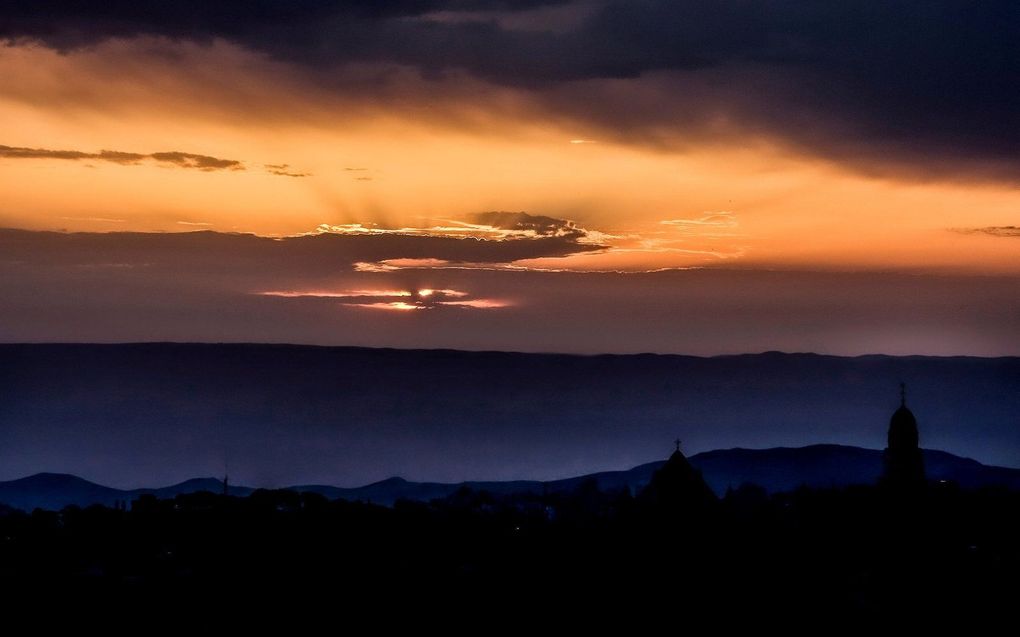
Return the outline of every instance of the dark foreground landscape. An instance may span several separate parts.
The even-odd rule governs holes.
[[[1020,493],[1002,488],[968,490],[951,483],[934,483],[909,492],[877,486],[800,490],[773,495],[748,484],[716,498],[679,453],[640,491],[600,490],[593,479],[567,493],[501,495],[465,488],[429,503],[401,500],[389,507],[284,490],[258,490],[246,497],[201,492],[162,499],[146,494],[129,506],[68,507],[59,512],[4,509],[0,515],[0,580],[7,594],[138,604],[166,603],[191,610],[223,610],[222,604],[271,600],[274,610],[301,608],[318,615],[334,607],[360,612],[378,608],[422,610],[463,618],[476,613],[509,613],[515,618],[582,613],[587,620],[637,613],[649,622],[683,613],[689,620],[790,622],[811,617],[858,619],[918,615],[926,620],[1006,613],[1017,597],[1020,562]]]

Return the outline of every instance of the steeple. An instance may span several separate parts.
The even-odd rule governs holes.
[[[225,496],[229,496],[229,467],[228,460],[226,454],[224,454],[224,476],[222,482],[222,494]]]
[[[223,466],[224,474],[222,482],[222,496],[229,496],[229,452],[224,448],[223,457]]]
[[[906,385],[901,381],[900,386],[901,405],[893,414],[890,420],[887,448],[884,453],[884,469],[882,483],[888,486],[898,488],[910,488],[922,486],[925,482],[925,476],[922,453],[919,446],[919,436],[916,418],[906,405]]]

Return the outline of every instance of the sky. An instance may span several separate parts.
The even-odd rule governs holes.
[[[559,0],[127,1],[14,0],[0,12],[0,342],[235,341],[600,353],[648,352],[714,354],[776,350],[852,354],[1020,355],[1020,6],[1004,1],[731,2]]]

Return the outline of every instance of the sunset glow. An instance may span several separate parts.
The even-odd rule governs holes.
[[[474,300],[450,301],[442,302],[442,305],[459,307],[463,307],[479,309],[493,309],[506,307],[509,305],[507,302],[487,299],[478,299]]]
[[[428,307],[421,305],[397,301],[395,302],[363,303],[353,304],[356,307],[385,310],[405,311],[426,309]]]
[[[61,55],[39,46],[19,43],[0,49],[0,67],[7,82],[0,105],[0,190],[6,203],[0,214],[2,225],[48,230],[105,231],[177,231],[194,228],[277,236],[313,231],[370,235],[395,234],[503,239],[540,237],[556,228],[505,227],[477,221],[478,212],[509,209],[571,221],[581,241],[608,247],[577,262],[567,259],[561,267],[585,269],[652,269],[739,262],[774,267],[904,268],[1016,273],[1020,267],[1014,242],[990,235],[953,232],[955,228],[1004,227],[1013,223],[1018,196],[1011,180],[934,180],[897,173],[875,174],[788,148],[779,140],[707,140],[670,147],[612,136],[597,144],[584,137],[563,145],[559,124],[523,91],[503,94],[521,108],[488,109],[471,101],[433,104],[429,118],[374,96],[339,127],[325,115],[342,100],[306,86],[301,113],[288,114],[277,109],[280,67],[228,44],[206,46],[144,40],[110,42]],[[455,126],[446,118],[468,108],[486,112],[486,126]],[[113,75],[132,83],[97,92],[94,87]],[[199,86],[206,91],[201,105],[188,102]],[[170,51],[180,56],[175,63],[157,56]],[[248,109],[249,99],[264,106],[262,111]],[[411,96],[425,87],[409,81]],[[126,53],[136,61],[125,67]]]
[[[602,278],[587,302],[626,297],[630,275],[711,269],[901,276],[991,277],[1000,283],[1020,278],[1015,146],[999,111],[996,85],[972,80],[980,72],[957,73],[923,42],[893,38],[912,53],[869,61],[867,74],[855,67],[857,51],[886,51],[863,31],[850,56],[799,32],[785,5],[748,16],[749,42],[703,16],[663,4],[665,18],[634,22],[654,42],[697,42],[698,52],[657,59],[664,47],[626,40],[610,26],[649,10],[584,1],[557,6],[555,15],[529,6],[449,11],[404,8],[365,14],[339,7],[280,14],[268,7],[227,28],[206,14],[184,20],[166,8],[161,21],[136,12],[126,22],[93,20],[69,8],[44,29],[35,18],[14,19],[0,33],[0,227],[37,233],[77,273],[117,262],[144,278],[164,266],[145,256],[157,240],[179,270],[206,273],[182,285],[197,300],[243,295],[281,304],[306,298],[371,299],[359,306],[406,310],[437,306],[532,308],[540,322],[545,300],[570,296],[574,272]],[[43,321],[9,329],[9,337],[56,338],[75,324]],[[668,286],[628,308],[654,324],[656,299],[674,295]],[[12,259],[2,266],[26,286],[45,271]],[[925,342],[928,349],[971,339],[949,324]],[[513,301],[484,301],[474,292],[496,282]],[[853,345],[834,335],[837,351],[869,351],[887,341]],[[96,234],[97,252],[75,252],[72,243],[93,241],[78,233]],[[271,34],[280,19],[288,24],[288,45]],[[930,56],[933,76],[909,68]],[[490,60],[464,54],[472,45],[492,53]],[[114,260],[111,245],[139,244]],[[873,307],[883,302],[882,286],[870,286]],[[543,275],[523,287],[510,276]],[[885,17],[887,29],[901,27],[898,14]],[[206,333],[216,339],[230,330],[220,325]],[[1012,304],[986,297],[989,309]],[[136,286],[128,279],[94,285]]]

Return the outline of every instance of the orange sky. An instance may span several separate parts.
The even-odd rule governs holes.
[[[0,146],[95,153],[105,150],[143,154],[173,151],[241,161],[245,170],[201,170],[148,159],[128,164],[92,159],[0,157],[0,227],[82,231],[183,231],[201,229],[280,236],[310,232],[322,224],[375,224],[382,229],[444,227],[481,211],[508,210],[572,220],[612,249],[584,256],[539,258],[518,265],[554,269],[641,270],[702,265],[734,267],[939,270],[968,273],[1020,273],[1020,240],[966,229],[1015,226],[1020,198],[1015,182],[909,178],[895,174],[869,173],[795,150],[769,137],[675,137],[673,145],[628,138],[625,132],[585,125],[547,111],[525,93],[458,77],[434,85],[412,78],[396,82],[393,92],[363,97],[330,92],[286,66],[222,42],[206,45],[145,40],[109,42],[64,54],[33,45],[0,47]]]

